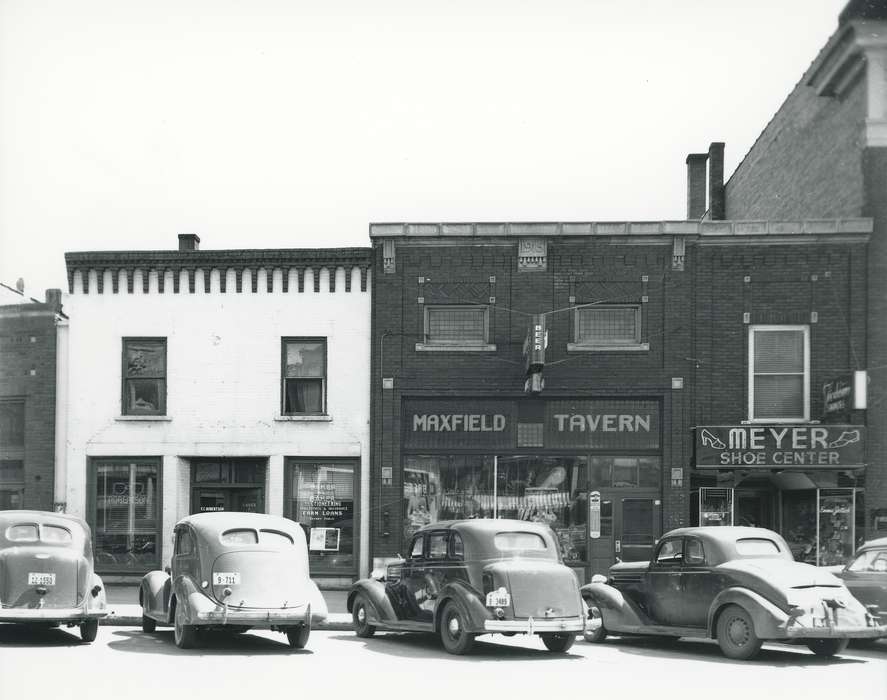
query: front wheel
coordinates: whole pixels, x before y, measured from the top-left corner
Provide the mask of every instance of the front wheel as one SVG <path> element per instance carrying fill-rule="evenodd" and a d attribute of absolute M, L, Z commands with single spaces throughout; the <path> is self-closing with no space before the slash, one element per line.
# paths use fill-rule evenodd
<path fill-rule="evenodd" d="M 289 645 L 294 648 L 303 649 L 306 645 L 310 636 L 311 628 L 308 623 L 288 628 L 286 632 Z"/>
<path fill-rule="evenodd" d="M 452 602 L 448 602 L 442 613 L 440 624 L 440 634 L 443 645 L 447 652 L 457 655 L 463 655 L 470 651 L 474 643 L 475 635 L 467 632 L 466 619 L 458 605 Z"/>
<path fill-rule="evenodd" d="M 541 635 L 543 643 L 550 652 L 563 653 L 569 650 L 575 641 L 575 633 L 554 633 Z"/>
<path fill-rule="evenodd" d="M 81 623 L 79 627 L 82 641 L 88 643 L 92 642 L 97 638 L 98 624 L 98 620 L 88 620 Z"/>
<path fill-rule="evenodd" d="M 142 631 L 146 633 L 151 633 L 155 632 L 156 628 L 156 622 L 154 619 L 147 616 L 143 614 L 142 616 L 141 625 Z"/>
<path fill-rule="evenodd" d="M 752 619 L 745 609 L 737 605 L 728 605 L 719 616 L 717 624 L 717 639 L 722 652 L 729 658 L 740 660 L 747 660 L 753 657 L 758 652 L 762 645 L 762 640 L 756 635 Z"/>
<path fill-rule="evenodd" d="M 185 623 L 185 614 L 182 608 L 177 604 L 175 609 L 174 618 L 174 640 L 177 647 L 184 649 L 195 647 L 197 642 L 197 630 L 196 626 Z"/>
<path fill-rule="evenodd" d="M 831 657 L 841 653 L 846 649 L 849 643 L 849 639 L 840 639 L 829 638 L 825 639 L 810 639 L 805 642 L 806 646 L 815 654 L 822 657 Z"/>
<path fill-rule="evenodd" d="M 352 614 L 353 626 L 357 637 L 366 638 L 372 637 L 375 633 L 376 627 L 370 624 L 368 620 L 367 604 L 363 596 L 358 595 L 354 601 L 352 609 Z"/>
<path fill-rule="evenodd" d="M 588 615 L 583 633 L 583 637 L 586 642 L 593 643 L 600 643 L 607 637 L 607 631 L 604 626 L 602 616 L 600 611 L 597 607 L 589 606 Z"/>

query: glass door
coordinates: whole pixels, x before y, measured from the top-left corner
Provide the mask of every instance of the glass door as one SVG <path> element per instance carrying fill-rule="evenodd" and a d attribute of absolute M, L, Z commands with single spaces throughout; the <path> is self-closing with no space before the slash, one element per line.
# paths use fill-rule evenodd
<path fill-rule="evenodd" d="M 621 498 L 617 512 L 617 536 L 615 543 L 616 556 L 623 561 L 646 561 L 650 559 L 655 542 L 659 535 L 659 508 L 654 498 L 630 498 Z"/>

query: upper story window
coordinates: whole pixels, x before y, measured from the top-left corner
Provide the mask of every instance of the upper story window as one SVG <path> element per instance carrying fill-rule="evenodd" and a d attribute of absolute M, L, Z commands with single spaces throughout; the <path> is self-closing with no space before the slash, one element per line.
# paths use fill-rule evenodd
<path fill-rule="evenodd" d="M 283 415 L 314 414 L 325 414 L 327 359 L 327 342 L 325 338 L 283 338 L 282 379 Z"/>
<path fill-rule="evenodd" d="M 425 305 L 424 318 L 424 340 L 416 349 L 440 348 L 447 349 L 475 349 L 479 350 L 494 349 L 489 343 L 489 307 L 481 305 Z"/>
<path fill-rule="evenodd" d="M 5 399 L 0 401 L 0 450 L 7 450 L 24 447 L 24 401 L 19 399 Z"/>
<path fill-rule="evenodd" d="M 755 421 L 809 421 L 809 326 L 750 326 L 749 334 L 749 419 Z"/>
<path fill-rule="evenodd" d="M 618 350 L 649 349 L 648 344 L 641 342 L 642 315 L 640 305 L 595 305 L 576 308 L 574 320 L 574 341 L 567 349 L 575 350 L 588 349 Z"/>
<path fill-rule="evenodd" d="M 167 381 L 167 338 L 123 338 L 123 368 L 122 411 L 123 415 L 166 415 Z"/>

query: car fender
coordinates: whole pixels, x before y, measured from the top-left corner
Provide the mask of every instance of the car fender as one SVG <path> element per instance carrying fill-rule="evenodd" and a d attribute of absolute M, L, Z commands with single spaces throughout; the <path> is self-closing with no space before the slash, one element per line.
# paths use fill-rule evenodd
<path fill-rule="evenodd" d="M 157 570 L 150 572 L 143 577 L 140 583 L 139 600 L 144 614 L 167 622 L 169 610 L 170 576 L 166 572 Z"/>
<path fill-rule="evenodd" d="M 91 579 L 86 598 L 86 609 L 88 613 L 97 612 L 104 612 L 106 609 L 106 594 L 103 582 L 98 574 L 93 573 Z M 93 595 L 93 591 L 97 588 L 98 587 L 97 595 Z"/>
<path fill-rule="evenodd" d="M 347 599 L 347 611 L 352 613 L 354 600 L 358 594 L 362 594 L 370 608 L 371 617 L 380 622 L 398 620 L 397 615 L 387 595 L 385 584 L 375 579 L 363 579 L 354 583 Z"/>
<path fill-rule="evenodd" d="M 184 624 L 192 625 L 197 623 L 197 614 L 212 612 L 218 610 L 219 606 L 200 590 L 190 578 L 182 576 L 173 582 L 173 587 L 176 607 L 181 605 L 184 612 Z M 169 619 L 170 623 L 174 622 L 174 606 L 170 604 Z"/>
<path fill-rule="evenodd" d="M 580 593 L 584 601 L 591 607 L 597 607 L 600 612 L 604 627 L 609 630 L 614 631 L 623 627 L 634 627 L 651 624 L 647 618 L 634 602 L 627 598 L 616 588 L 604 583 L 591 583 L 580 588 Z"/>
<path fill-rule="evenodd" d="M 467 621 L 469 631 L 473 633 L 483 633 L 485 629 L 484 621 L 493 619 L 493 615 L 485 606 L 476 591 L 461 581 L 457 581 L 445 585 L 438 594 L 437 602 L 434 613 L 434 632 L 440 632 L 440 618 L 446 603 L 452 601 L 459 606 Z"/>
<path fill-rule="evenodd" d="M 758 593 L 746 588 L 733 587 L 725 590 L 718 594 L 712 603 L 708 615 L 708 629 L 711 636 L 715 637 L 717 633 L 717 620 L 719 615 L 727 605 L 736 604 L 746 610 L 752 619 L 756 635 L 762 639 L 776 639 L 786 637 L 784 630 L 788 620 L 787 614 Z"/>

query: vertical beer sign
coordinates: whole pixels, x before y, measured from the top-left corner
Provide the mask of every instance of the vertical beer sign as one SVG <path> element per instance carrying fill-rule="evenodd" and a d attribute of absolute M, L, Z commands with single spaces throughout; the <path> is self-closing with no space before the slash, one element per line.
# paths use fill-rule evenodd
<path fill-rule="evenodd" d="M 588 519 L 589 527 L 589 538 L 594 539 L 600 538 L 601 534 L 601 495 L 599 491 L 593 491 L 589 493 L 588 501 L 589 505 L 589 515 Z"/>

